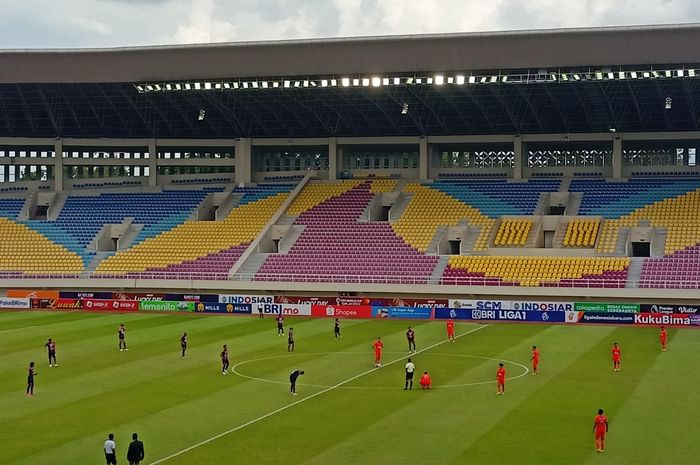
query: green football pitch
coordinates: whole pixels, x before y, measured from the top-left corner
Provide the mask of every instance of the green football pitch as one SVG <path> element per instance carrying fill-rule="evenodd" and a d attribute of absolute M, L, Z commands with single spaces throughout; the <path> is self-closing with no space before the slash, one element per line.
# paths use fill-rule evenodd
<path fill-rule="evenodd" d="M 600 326 L 492 324 L 456 323 L 457 342 L 445 342 L 445 322 L 342 321 L 342 339 L 333 340 L 333 320 L 288 318 L 285 327 L 294 326 L 297 350 L 287 353 L 286 337 L 278 337 L 273 318 L 191 315 L 0 312 L 0 464 L 85 465 L 104 463 L 102 444 L 108 433 L 115 433 L 119 463 L 126 463 L 125 456 L 132 432 L 138 432 L 145 445 L 146 464 L 184 465 L 245 464 L 431 464 L 690 464 L 700 458 L 700 376 L 697 361 L 700 354 L 700 333 L 690 330 L 670 330 L 668 352 L 659 351 L 658 328 L 624 328 Z M 404 366 L 407 356 L 405 332 L 409 323 L 415 328 L 418 352 L 412 355 L 418 374 L 430 371 L 435 389 L 404 391 Z M 611 424 L 604 454 L 595 453 L 592 429 L 597 408 L 604 408 Z M 382 368 L 374 368 L 370 343 L 379 335 L 385 342 Z M 37 362 L 35 397 L 24 396 L 28 362 Z M 507 369 L 506 395 L 496 396 L 495 373 L 500 360 Z M 44 344 L 49 337 L 56 340 L 59 367 L 49 368 Z M 622 346 L 622 373 L 612 371 L 610 347 L 614 341 Z M 541 348 L 541 374 L 528 373 L 531 345 Z M 230 348 L 231 374 L 221 374 L 219 354 L 224 343 Z M 289 392 L 288 376 L 296 367 L 305 370 L 294 397 Z M 117 328 L 120 323 L 126 324 L 129 352 L 118 351 Z M 190 345 L 186 359 L 180 357 L 179 336 L 186 330 Z"/>

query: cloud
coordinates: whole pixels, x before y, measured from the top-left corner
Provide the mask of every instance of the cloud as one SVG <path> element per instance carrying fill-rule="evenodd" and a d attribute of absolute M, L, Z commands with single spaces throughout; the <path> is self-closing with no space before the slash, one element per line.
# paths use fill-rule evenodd
<path fill-rule="evenodd" d="M 562 27 L 580 27 L 645 24 L 651 20 L 656 23 L 700 22 L 700 3 L 696 0 L 584 0 L 577 2 L 563 2 L 559 0 L 427 0 L 417 1 L 395 0 L 73 0 L 66 2 L 43 0 L 23 0 L 19 2 L 7 2 L 0 17 L 0 46 L 4 48 L 49 47 L 97 47 L 291 39 L 328 37 L 484 31 Z"/>

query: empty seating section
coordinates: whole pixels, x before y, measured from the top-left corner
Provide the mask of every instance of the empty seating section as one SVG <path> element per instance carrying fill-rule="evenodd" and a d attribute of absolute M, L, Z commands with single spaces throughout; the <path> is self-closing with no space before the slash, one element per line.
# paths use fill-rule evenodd
<path fill-rule="evenodd" d="M 638 286 L 642 288 L 663 288 L 696 289 L 700 288 L 700 244 L 677 252 L 669 256 L 657 258 L 647 258 L 643 263 Z"/>
<path fill-rule="evenodd" d="M 287 254 L 274 254 L 269 256 L 257 272 L 255 280 L 265 280 L 337 282 L 427 282 L 439 259 L 425 255 L 409 245 L 396 235 L 387 222 L 361 222 L 357 221 L 372 199 L 372 182 L 355 182 L 350 185 L 347 181 L 335 184 L 312 184 L 305 187 L 291 211 L 304 211 L 296 219 L 295 224 L 306 226 Z"/>
<path fill-rule="evenodd" d="M 44 236 L 22 224 L 14 222 L 5 218 L 0 218 L 0 276 L 5 278 L 12 277 L 20 277 L 22 274 L 41 277 L 62 276 L 77 276 L 83 269 L 82 259 L 76 254 L 69 251 L 64 247 L 49 240 Z"/>
<path fill-rule="evenodd" d="M 493 256 L 457 256 L 451 258 L 443 276 L 443 284 L 503 285 L 542 286 L 625 287 L 629 258 L 531 257 Z"/>
<path fill-rule="evenodd" d="M 531 220 L 523 219 L 504 219 L 501 223 L 494 239 L 494 245 L 500 247 L 525 246 L 526 243 L 533 226 L 533 222 Z"/>
<path fill-rule="evenodd" d="M 589 248 L 595 245 L 600 225 L 600 221 L 596 219 L 594 220 L 583 220 L 575 219 L 568 222 L 563 243 L 563 247 L 584 247 Z"/>
<path fill-rule="evenodd" d="M 541 193 L 546 192 L 556 192 L 562 184 L 560 180 L 548 180 L 531 180 L 527 182 L 509 182 L 505 180 L 486 180 L 458 181 L 439 180 L 430 184 L 431 188 L 441 191 L 466 204 L 478 209 L 482 214 L 492 218 L 496 218 L 505 215 L 530 215 L 535 212 Z"/>
<path fill-rule="evenodd" d="M 232 209 L 228 216 L 222 221 L 187 221 L 180 225 L 155 237 L 148 238 L 130 249 L 107 258 L 98 265 L 96 275 L 120 275 L 150 271 L 158 271 L 165 274 L 176 273 L 186 273 L 199 274 L 205 277 L 218 274 L 220 279 L 225 279 L 225 275 L 245 250 L 245 245 L 249 244 L 260 232 L 287 197 L 288 192 L 279 190 L 284 189 L 288 190 L 292 187 L 288 185 L 283 187 L 277 186 L 252 188 L 248 191 L 240 190 L 244 195 L 236 208 Z"/>
<path fill-rule="evenodd" d="M 425 252 L 432 240 L 438 227 L 448 225 L 456 225 L 461 221 L 467 221 L 471 227 L 481 227 L 475 246 L 475 250 L 482 250 L 486 248 L 491 229 L 495 221 L 482 214 L 479 210 L 441 191 L 421 184 L 411 183 L 404 187 L 404 192 L 414 194 L 400 219 L 393 224 L 394 231 L 408 243 L 420 251 Z"/>
<path fill-rule="evenodd" d="M 388 179 L 380 179 L 372 181 L 371 190 L 372 193 L 376 193 L 389 192 L 393 191 L 396 187 L 398 182 L 396 180 Z"/>
<path fill-rule="evenodd" d="M 327 200 L 340 195 L 361 184 L 360 180 L 346 180 L 346 181 L 335 183 L 330 183 L 308 184 L 304 188 L 294 200 L 286 212 L 289 215 L 296 216 L 318 205 Z"/>
<path fill-rule="evenodd" d="M 3 217 L 12 219 L 16 219 L 23 207 L 25 202 L 25 198 L 0 198 L 0 217 Z"/>

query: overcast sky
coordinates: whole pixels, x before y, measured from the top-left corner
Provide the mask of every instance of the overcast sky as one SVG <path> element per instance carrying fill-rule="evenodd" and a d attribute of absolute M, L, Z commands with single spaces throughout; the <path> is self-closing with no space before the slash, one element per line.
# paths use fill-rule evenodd
<path fill-rule="evenodd" d="M 700 22 L 700 0 L 352 0 L 0 0 L 0 48 L 39 48 L 104 47 L 330 37 L 507 30 L 518 29 Z"/>

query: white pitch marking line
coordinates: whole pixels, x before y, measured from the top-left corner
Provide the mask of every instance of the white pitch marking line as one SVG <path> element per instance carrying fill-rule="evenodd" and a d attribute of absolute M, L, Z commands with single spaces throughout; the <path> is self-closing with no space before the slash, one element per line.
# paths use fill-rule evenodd
<path fill-rule="evenodd" d="M 157 460 L 151 463 L 151 465 L 156 465 L 164 462 L 207 444 L 220 438 L 249 426 L 311 399 L 342 386 L 379 369 L 375 367 L 338 383 L 337 384 L 322 390 L 261 416 L 218 434 L 163 458 Z M 417 353 L 423 352 L 448 342 L 446 338 L 445 340 L 419 350 Z M 475 332 L 483 329 L 490 325 L 486 324 L 465 333 L 458 335 L 455 339 Z M 406 355 L 389 362 L 384 365 L 385 367 L 406 359 L 412 355 Z"/>
<path fill-rule="evenodd" d="M 324 353 L 288 354 L 241 361 L 230 370 L 234 374 L 246 379 L 273 384 L 280 384 L 287 385 L 288 381 L 282 381 L 256 377 L 242 373 L 236 369 L 245 364 L 275 359 L 299 356 L 350 355 L 364 354 L 373 352 L 326 352 Z M 507 381 L 515 380 L 525 376 L 530 373 L 529 368 L 523 364 L 509 360 L 469 354 L 444 354 L 434 353 L 428 355 L 453 357 L 472 358 L 500 362 L 517 366 L 525 370 L 516 376 L 506 378 Z M 433 389 L 440 388 L 449 388 L 468 387 L 489 384 L 493 384 L 493 380 L 477 382 L 454 384 L 435 385 Z M 395 390 L 401 388 L 382 386 L 343 386 L 338 389 L 373 390 Z M 315 384 L 297 383 L 298 386 L 321 388 L 328 388 L 332 386 Z M 387 353 L 405 353 L 403 352 L 384 352 Z"/>
<path fill-rule="evenodd" d="M 8 332 L 13 331 L 27 329 L 35 328 L 39 326 L 37 325 L 33 325 L 35 326 L 31 326 L 16 328 L 4 330 L 0 330 L 0 333 Z"/>

